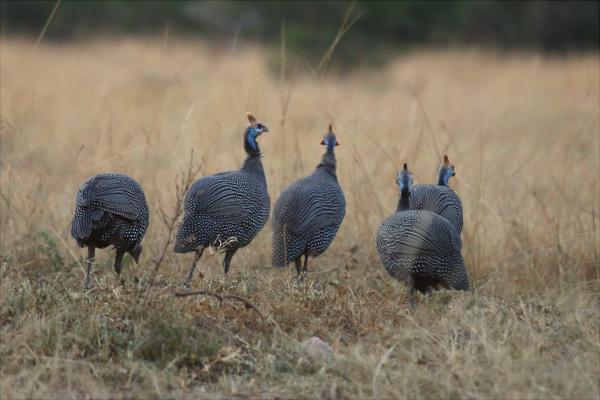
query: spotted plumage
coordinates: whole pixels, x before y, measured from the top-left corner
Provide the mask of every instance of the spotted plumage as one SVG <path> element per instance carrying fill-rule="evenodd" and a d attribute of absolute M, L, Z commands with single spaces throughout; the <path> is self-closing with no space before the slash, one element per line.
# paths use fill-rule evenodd
<path fill-rule="evenodd" d="M 323 253 L 329 246 L 334 239 L 345 214 L 345 197 L 336 177 L 336 161 L 334 151 L 335 146 L 339 144 L 330 127 L 322 142 L 327 148 L 320 163 L 311 175 L 293 183 L 282 192 L 275 205 L 272 222 L 273 228 L 273 246 L 272 261 L 274 266 L 284 266 L 291 262 L 295 262 L 298 274 L 301 274 L 301 257 L 304 256 L 304 272 L 307 268 L 307 261 L 309 256 L 315 257 Z"/>
<path fill-rule="evenodd" d="M 447 219 L 457 230 L 460 235 L 463 225 L 463 209 L 461 201 L 457 195 L 448 185 L 449 179 L 455 175 L 455 166 L 450 164 L 447 155 L 445 155 L 443 164 L 441 166 L 438 173 L 438 185 L 426 184 L 421 184 L 415 185 L 411 188 L 410 199 L 410 209 L 419 210 L 429 210 Z"/>
<path fill-rule="evenodd" d="M 88 247 L 88 266 L 84 286 L 89 289 L 91 270 L 95 254 L 95 248 L 105 248 L 111 245 L 116 248 L 116 254 L 114 267 L 117 274 L 120 275 L 122 256 L 127 252 L 138 262 L 142 248 L 141 243 L 149 224 L 149 213 L 143 190 L 135 180 L 125 175 L 114 173 L 106 173 L 94 176 L 81 185 L 75 199 L 75 211 L 71 227 L 72 236 L 80 247 Z"/>
<path fill-rule="evenodd" d="M 404 169 L 398 174 L 398 181 L 401 191 L 400 201 L 397 212 L 386 219 L 379 228 L 376 237 L 376 247 L 381 261 L 388 273 L 396 279 L 407 281 L 413 294 L 415 290 L 426 292 L 441 286 L 450 289 L 469 290 L 469 283 L 463 259 L 461 255 L 461 242 L 459 233 L 447 219 L 431 211 L 425 210 L 409 210 L 412 181 L 412 175 L 405 164 Z"/>
<path fill-rule="evenodd" d="M 224 263 L 225 274 L 229 269 L 229 265 L 234 254 L 238 249 L 247 246 L 264 226 L 268 218 L 270 209 L 270 201 L 262 162 L 260 149 L 256 140 L 261 134 L 268 131 L 267 127 L 257 122 L 253 115 L 247 114 L 250 123 L 244 134 L 244 147 L 248 156 L 240 170 L 220 173 L 199 179 L 191 186 L 186 194 L 183 221 L 176 234 L 175 253 L 197 252 L 186 281 L 192 280 L 195 267 L 205 247 L 217 247 L 226 252 Z"/>

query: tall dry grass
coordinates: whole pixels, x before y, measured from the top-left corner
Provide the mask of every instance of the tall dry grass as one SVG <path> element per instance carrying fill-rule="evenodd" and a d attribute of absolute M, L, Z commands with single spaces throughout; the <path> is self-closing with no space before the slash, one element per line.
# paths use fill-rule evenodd
<path fill-rule="evenodd" d="M 386 68 L 317 76 L 302 63 L 277 70 L 278 55 L 259 48 L 220 49 L 204 43 L 175 40 L 98 40 L 66 45 L 41 44 L 33 53 L 34 42 L 4 38 L 0 43 L 1 193 L 0 385 L 2 397 L 118 397 L 125 396 L 372 397 L 599 398 L 600 364 L 600 221 L 599 60 L 597 55 L 558 58 L 467 50 L 417 52 L 392 59 Z M 258 307 L 266 321 L 242 305 L 203 298 L 175 298 L 173 294 L 191 260 L 168 252 L 158 271 L 154 293 L 144 308 L 138 304 L 169 231 L 156 210 L 174 210 L 175 177 L 185 171 L 192 147 L 204 174 L 238 168 L 244 158 L 241 139 L 245 111 L 251 111 L 271 129 L 260 140 L 272 202 L 288 183 L 310 172 L 321 157 L 320 139 L 330 121 L 338 135 L 338 176 L 347 198 L 347 216 L 329 252 L 311 262 L 312 275 L 300 288 L 290 284 L 290 272 L 270 269 L 270 226 L 234 258 L 231 278 L 222 278 L 221 255 L 204 255 L 196 285 L 216 292 L 242 295 Z M 405 286 L 391 280 L 379 265 L 373 242 L 378 224 L 393 211 L 398 197 L 393 174 L 407 160 L 418 182 L 432 182 L 442 153 L 448 153 L 458 172 L 451 184 L 464 204 L 463 253 L 474 289 L 470 294 L 443 292 L 420 298 L 416 311 L 408 310 Z M 120 171 L 141 181 L 153 213 L 140 265 L 125 265 L 126 286 L 121 288 L 110 269 L 112 253 L 99 251 L 93 291 L 82 293 L 81 253 L 69 235 L 74 195 L 83 179 L 104 171 Z M 315 334 L 331 344 L 335 352 L 333 364 L 322 364 L 306 356 L 299 342 Z"/>

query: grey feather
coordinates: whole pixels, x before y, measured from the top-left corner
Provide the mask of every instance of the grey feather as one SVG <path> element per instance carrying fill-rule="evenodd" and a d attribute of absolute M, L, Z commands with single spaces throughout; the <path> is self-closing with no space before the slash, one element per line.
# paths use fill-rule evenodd
<path fill-rule="evenodd" d="M 180 253 L 192 252 L 201 247 L 217 246 L 224 242 L 228 241 L 227 250 L 234 250 L 248 245 L 265 225 L 270 213 L 270 200 L 258 145 L 255 143 L 256 149 L 245 146 L 248 155 L 241 169 L 237 171 L 224 172 L 202 178 L 196 181 L 188 190 L 185 200 L 183 221 L 176 234 L 175 252 Z"/>
<path fill-rule="evenodd" d="M 94 176 L 82 184 L 76 196 L 75 205 L 75 214 L 73 219 L 71 232 L 73 237 L 80 246 L 90 246 L 102 248 L 112 245 L 125 251 L 132 251 L 139 247 L 149 224 L 149 212 L 142 188 L 136 181 L 125 175 L 114 173 L 106 173 Z"/>
<path fill-rule="evenodd" d="M 411 189 L 410 204 L 410 208 L 416 210 L 429 210 L 445 218 L 452 223 L 459 233 L 462 231 L 463 223 L 463 210 L 462 203 L 460 199 L 453 190 L 446 186 L 427 184 L 414 185 Z"/>
<path fill-rule="evenodd" d="M 394 277 L 401 278 L 411 275 L 415 280 L 424 279 L 436 280 L 443 286 L 454 289 L 468 290 L 469 286 L 467 274 L 461 254 L 461 243 L 459 234 L 452 224 L 444 218 L 430 211 L 422 210 L 410 210 L 397 212 L 385 220 L 380 227 L 376 236 L 376 246 L 381 261 L 387 271 Z"/>
<path fill-rule="evenodd" d="M 312 174 L 293 183 L 283 191 L 275 204 L 272 223 L 273 227 L 273 244 L 272 263 L 276 266 L 284 266 L 304 255 L 317 256 L 323 253 L 329 246 L 335 237 L 345 215 L 345 198 L 336 176 L 336 162 L 332 145 L 324 155 L 321 162 Z M 331 131 L 328 135 L 333 135 L 331 143 L 335 143 L 335 137 Z"/>

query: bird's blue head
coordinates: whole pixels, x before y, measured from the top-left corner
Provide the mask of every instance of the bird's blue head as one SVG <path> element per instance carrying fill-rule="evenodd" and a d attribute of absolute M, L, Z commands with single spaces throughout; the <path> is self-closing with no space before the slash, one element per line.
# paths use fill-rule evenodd
<path fill-rule="evenodd" d="M 261 153 L 256 139 L 263 133 L 270 131 L 266 126 L 261 123 L 257 122 L 256 118 L 250 113 L 246 113 L 249 123 L 249 125 L 246 129 L 244 136 L 244 144 L 245 148 L 248 153 L 256 154 Z"/>
<path fill-rule="evenodd" d="M 399 171 L 396 178 L 396 182 L 398 185 L 401 192 L 407 192 L 411 190 L 413 180 L 412 176 L 412 172 L 407 168 L 407 163 L 404 162 L 403 169 Z"/>
<path fill-rule="evenodd" d="M 321 142 L 321 145 L 325 145 L 326 146 L 328 151 L 333 151 L 333 150 L 335 146 L 339 146 L 340 144 L 337 140 L 336 136 L 332 130 L 332 125 L 330 124 L 328 128 L 328 131 Z"/>
<path fill-rule="evenodd" d="M 447 155 L 444 155 L 444 160 L 439 170 L 438 185 L 448 186 L 449 179 L 455 175 L 455 169 L 454 165 L 450 164 L 449 160 Z"/>

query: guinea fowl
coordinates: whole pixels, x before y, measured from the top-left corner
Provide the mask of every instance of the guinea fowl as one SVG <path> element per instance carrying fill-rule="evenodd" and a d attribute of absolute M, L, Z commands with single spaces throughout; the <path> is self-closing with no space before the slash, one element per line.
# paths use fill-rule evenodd
<path fill-rule="evenodd" d="M 401 194 L 397 212 L 386 219 L 379 228 L 376 237 L 376 246 L 380 259 L 386 270 L 391 276 L 399 280 L 405 280 L 411 288 L 411 302 L 414 306 L 416 290 L 426 293 L 441 286 L 446 288 L 460 290 L 469 290 L 469 283 L 463 259 L 461 255 L 461 240 L 458 232 L 448 220 L 428 210 L 413 210 L 409 209 L 412 181 L 412 175 L 405 163 L 397 178 Z"/>
<path fill-rule="evenodd" d="M 429 210 L 445 218 L 451 222 L 460 235 L 463 225 L 463 210 L 461 200 L 449 186 L 449 179 L 455 175 L 455 170 L 454 165 L 450 164 L 448 156 L 444 155 L 443 163 L 439 168 L 437 185 L 427 184 L 419 184 L 412 187 L 410 195 L 410 209 L 421 210 Z"/>
<path fill-rule="evenodd" d="M 303 270 L 307 271 L 308 256 L 315 257 L 323 253 L 329 246 L 334 239 L 345 214 L 345 198 L 336 176 L 336 161 L 334 151 L 335 146 L 339 145 L 330 125 L 328 131 L 321 142 L 327 149 L 320 162 L 312 174 L 293 183 L 282 192 L 275 205 L 272 223 L 273 227 L 273 244 L 272 263 L 276 266 L 284 266 L 291 262 L 295 262 L 298 275 L 302 272 L 301 257 L 305 257 Z"/>
<path fill-rule="evenodd" d="M 127 252 L 138 262 L 142 249 L 141 243 L 149 223 L 149 213 L 143 190 L 135 180 L 128 176 L 115 173 L 106 173 L 94 176 L 81 185 L 75 199 L 75 211 L 71 229 L 72 236 L 80 247 L 88 246 L 87 269 L 84 286 L 87 290 L 90 286 L 90 275 L 95 256 L 95 248 L 104 248 L 110 245 L 114 246 L 116 250 L 114 265 L 115 272 L 120 275 L 123 255 Z"/>
<path fill-rule="evenodd" d="M 249 124 L 244 133 L 244 146 L 247 156 L 241 168 L 236 171 L 224 172 L 198 179 L 189 189 L 185 197 L 183 221 L 176 234 L 175 253 L 195 252 L 195 257 L 185 282 L 188 283 L 193 277 L 194 270 L 205 248 L 213 246 L 225 251 L 224 272 L 228 273 L 231 260 L 238 249 L 247 246 L 264 226 L 269 216 L 270 202 L 265 176 L 261 159 L 262 155 L 256 138 L 268 130 L 266 126 L 258 122 L 252 114 L 247 113 Z"/>

